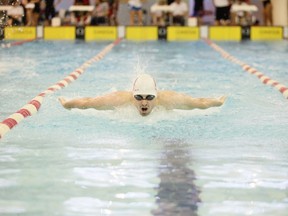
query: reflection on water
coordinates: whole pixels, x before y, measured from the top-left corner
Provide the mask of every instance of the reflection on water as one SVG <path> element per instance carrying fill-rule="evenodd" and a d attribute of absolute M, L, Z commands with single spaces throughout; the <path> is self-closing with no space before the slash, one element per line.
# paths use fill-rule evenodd
<path fill-rule="evenodd" d="M 186 216 L 194 216 L 198 215 L 197 212 L 198 206 L 197 206 L 200 201 L 199 195 L 200 191 L 199 190 L 194 183 L 195 179 L 195 172 L 188 167 L 191 162 L 191 156 L 187 150 L 187 145 L 182 143 L 181 140 L 169 140 L 165 142 L 164 148 L 163 155 L 161 159 L 160 170 L 159 175 L 160 181 L 156 198 L 157 209 L 152 210 L 152 214 L 156 216 L 160 215 L 163 216 L 173 216 L 177 215 Z"/>

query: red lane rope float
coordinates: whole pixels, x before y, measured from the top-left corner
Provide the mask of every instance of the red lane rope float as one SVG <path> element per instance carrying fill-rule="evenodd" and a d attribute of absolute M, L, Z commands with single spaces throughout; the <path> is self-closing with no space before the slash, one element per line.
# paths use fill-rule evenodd
<path fill-rule="evenodd" d="M 1 44 L 1 47 L 4 48 L 9 48 L 13 46 L 17 46 L 21 45 L 25 43 L 32 42 L 38 39 L 28 39 L 26 40 L 18 41 L 5 44 Z"/>
<path fill-rule="evenodd" d="M 35 97 L 29 102 L 21 108 L 18 111 L 11 115 L 0 123 L 0 139 L 9 131 L 25 118 L 34 114 L 39 110 L 42 104 L 43 100 L 45 96 L 53 93 L 58 90 L 60 90 L 76 80 L 79 76 L 83 74 L 86 68 L 88 68 L 91 64 L 100 60 L 115 46 L 119 44 L 123 38 L 119 38 L 112 43 L 107 46 L 99 53 L 96 56 L 85 62 L 78 68 L 71 73 L 62 80 L 61 80 L 55 84 L 49 87 Z"/>
<path fill-rule="evenodd" d="M 232 62 L 241 66 L 243 70 L 251 74 L 256 76 L 263 84 L 272 86 L 273 87 L 277 90 L 287 99 L 288 99 L 288 88 L 284 85 L 275 80 L 274 80 L 262 73 L 256 69 L 241 61 L 231 55 L 219 46 L 213 42 L 207 39 L 203 39 L 208 45 L 221 54 L 223 58 L 230 60 Z"/>

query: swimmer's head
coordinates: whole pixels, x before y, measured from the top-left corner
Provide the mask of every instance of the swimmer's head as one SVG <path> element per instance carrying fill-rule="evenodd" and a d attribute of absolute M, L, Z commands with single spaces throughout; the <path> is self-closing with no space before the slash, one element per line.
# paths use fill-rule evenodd
<path fill-rule="evenodd" d="M 148 74 L 140 74 L 136 79 L 134 82 L 133 89 L 133 96 L 138 95 L 152 95 L 155 97 L 157 97 L 157 94 L 156 83 L 152 76 L 151 76 Z"/>
<path fill-rule="evenodd" d="M 155 80 L 154 81 L 153 77 L 147 74 L 140 74 L 136 79 L 133 86 L 133 94 L 135 101 L 135 105 L 141 115 L 144 116 L 150 114 L 155 105 L 155 99 L 157 96 L 157 92 Z"/>

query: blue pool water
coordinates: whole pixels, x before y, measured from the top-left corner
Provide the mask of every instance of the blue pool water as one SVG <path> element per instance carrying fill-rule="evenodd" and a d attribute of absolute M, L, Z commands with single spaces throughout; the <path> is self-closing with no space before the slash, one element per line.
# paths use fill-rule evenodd
<path fill-rule="evenodd" d="M 238 66 L 226 60 L 202 41 L 177 43 L 155 42 L 133 42 L 123 41 L 100 61 L 91 65 L 79 79 L 60 91 L 46 97 L 38 113 L 25 119 L 9 132 L 0 142 L 0 215 L 59 215 L 63 216 L 132 215 L 231 216 L 287 216 L 288 208 L 288 136 L 287 132 L 288 118 L 288 101 L 277 91 L 271 87 L 264 85 L 255 77 L 245 72 Z M 106 47 L 111 42 L 53 42 L 38 41 L 7 49 L 0 49 L 0 120 L 3 120 L 16 111 L 45 89 L 62 79 Z M 186 93 L 196 97 L 217 97 L 228 94 L 228 100 L 222 107 L 203 110 L 179 111 L 167 111 L 157 108 L 149 117 L 141 117 L 130 107 L 118 109 L 114 111 L 78 110 L 64 110 L 56 99 L 60 96 L 68 98 L 94 96 L 117 90 L 131 90 L 133 79 L 142 71 L 152 74 L 155 78 L 159 89 L 169 89 Z M 275 42 L 217 42 L 220 46 L 232 55 L 272 78 L 287 86 L 288 50 L 287 41 Z"/>

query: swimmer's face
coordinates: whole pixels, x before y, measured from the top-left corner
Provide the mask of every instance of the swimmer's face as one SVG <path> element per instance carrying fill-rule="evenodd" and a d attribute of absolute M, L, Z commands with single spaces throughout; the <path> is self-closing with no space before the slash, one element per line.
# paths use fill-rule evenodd
<path fill-rule="evenodd" d="M 145 116 L 149 115 L 153 109 L 155 105 L 155 96 L 153 95 L 134 95 L 135 103 L 135 105 L 138 110 L 140 114 L 140 115 Z"/>

